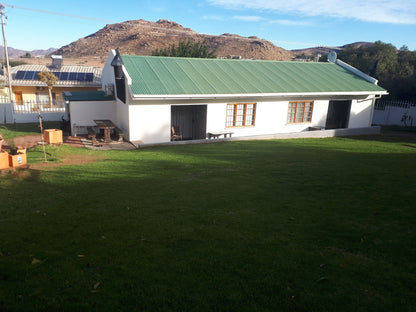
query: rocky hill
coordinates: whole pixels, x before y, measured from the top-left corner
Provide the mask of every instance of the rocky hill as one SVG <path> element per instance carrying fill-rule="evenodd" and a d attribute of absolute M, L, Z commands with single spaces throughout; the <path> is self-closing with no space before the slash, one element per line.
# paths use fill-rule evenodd
<path fill-rule="evenodd" d="M 218 57 L 237 56 L 247 59 L 288 60 L 293 59 L 294 54 L 291 52 L 279 47 L 268 41 L 259 39 L 258 37 L 242 37 L 238 35 L 230 34 L 224 34 L 219 36 L 200 34 L 175 22 L 164 20 L 160 20 L 156 22 L 151 22 L 143 20 L 134 20 L 121 23 L 107 25 L 97 32 L 63 47 L 56 51 L 55 54 L 59 54 L 65 57 L 76 58 L 90 57 L 103 59 L 107 57 L 111 49 L 119 48 L 121 54 L 151 55 L 154 50 L 158 49 L 165 48 L 172 44 L 176 45 L 181 41 L 191 38 L 198 41 L 205 41 L 208 46 L 213 49 Z"/>
<path fill-rule="evenodd" d="M 319 53 L 319 54 L 326 55 L 330 53 L 328 52 L 334 51 L 338 53 L 339 52 L 343 49 L 350 46 L 360 47 L 363 46 L 369 46 L 374 44 L 370 42 L 356 42 L 354 43 L 348 44 L 338 47 L 318 47 L 302 49 L 291 50 L 294 54 L 298 56 L 302 55 L 309 56 L 313 56 Z"/>

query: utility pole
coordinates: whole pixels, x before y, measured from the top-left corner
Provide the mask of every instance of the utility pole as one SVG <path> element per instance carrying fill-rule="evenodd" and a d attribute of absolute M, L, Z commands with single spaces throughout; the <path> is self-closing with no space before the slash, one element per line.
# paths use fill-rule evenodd
<path fill-rule="evenodd" d="M 0 8 L 1 20 L 2 30 L 4 45 L 6 60 L 7 71 L 8 75 L 7 74 L 8 79 L 9 97 L 9 101 L 12 102 L 12 95 L 11 76 L 11 72 L 9 62 L 8 52 L 6 38 L 5 33 L 5 29 L 4 14 L 5 16 L 4 10 L 5 6 L 1 3 L 0 4 Z"/>

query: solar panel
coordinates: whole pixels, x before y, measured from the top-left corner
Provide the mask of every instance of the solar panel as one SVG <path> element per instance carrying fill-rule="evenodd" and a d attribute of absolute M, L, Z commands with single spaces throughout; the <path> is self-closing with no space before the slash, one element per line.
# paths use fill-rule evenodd
<path fill-rule="evenodd" d="M 59 80 L 63 81 L 67 81 L 69 76 L 69 73 L 67 72 L 61 72 L 61 74 L 59 78 Z"/>
<path fill-rule="evenodd" d="M 86 73 L 85 81 L 88 82 L 92 82 L 94 77 L 94 74 L 92 73 Z"/>
<path fill-rule="evenodd" d="M 61 72 L 53 71 L 55 72 L 51 72 L 56 76 L 57 76 L 59 81 L 69 81 L 88 82 L 92 82 L 94 78 L 94 73 L 69 72 Z M 17 71 L 17 72 L 14 79 L 19 80 L 17 79 L 30 80 L 37 80 L 39 71 Z"/>
<path fill-rule="evenodd" d="M 77 73 L 75 72 L 71 72 L 70 74 L 69 72 L 69 76 L 68 80 L 71 81 L 76 81 L 77 75 Z"/>
<path fill-rule="evenodd" d="M 87 74 L 83 73 L 78 73 L 77 77 L 77 81 L 82 82 L 86 81 L 85 80 L 85 75 Z"/>
<path fill-rule="evenodd" d="M 16 79 L 23 79 L 24 76 L 26 72 L 24 71 L 17 71 L 15 78 Z"/>
<path fill-rule="evenodd" d="M 58 81 L 61 73 L 61 72 L 52 72 L 58 79 Z"/>
<path fill-rule="evenodd" d="M 35 71 L 26 71 L 24 76 L 23 79 L 26 80 L 34 80 Z M 36 78 L 37 80 L 37 77 Z"/>

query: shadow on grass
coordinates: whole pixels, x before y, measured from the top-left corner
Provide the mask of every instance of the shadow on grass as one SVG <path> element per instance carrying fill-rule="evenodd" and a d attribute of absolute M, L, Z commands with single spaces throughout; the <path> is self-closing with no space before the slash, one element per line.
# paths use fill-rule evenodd
<path fill-rule="evenodd" d="M 245 311 L 346 311 L 409 310 L 411 303 L 404 305 L 402 299 L 413 296 L 415 240 L 413 198 L 415 183 L 412 173 L 416 171 L 415 152 L 395 143 L 359 138 L 229 142 L 225 144 L 195 145 L 151 148 L 143 150 L 105 152 L 106 161 L 74 166 L 64 166 L 49 172 L 35 172 L 34 179 L 13 181 L 0 179 L 2 204 L 0 210 L 1 244 L 0 269 L 0 306 L 4 310 L 93 310 L 192 311 L 232 310 Z"/>

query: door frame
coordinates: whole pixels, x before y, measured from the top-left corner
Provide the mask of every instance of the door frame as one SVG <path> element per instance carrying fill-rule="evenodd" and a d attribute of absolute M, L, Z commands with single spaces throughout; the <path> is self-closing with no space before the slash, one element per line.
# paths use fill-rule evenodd
<path fill-rule="evenodd" d="M 330 100 L 328 104 L 328 108 L 326 120 L 325 129 L 335 129 L 348 128 L 351 111 L 351 107 L 352 101 L 350 100 Z"/>

